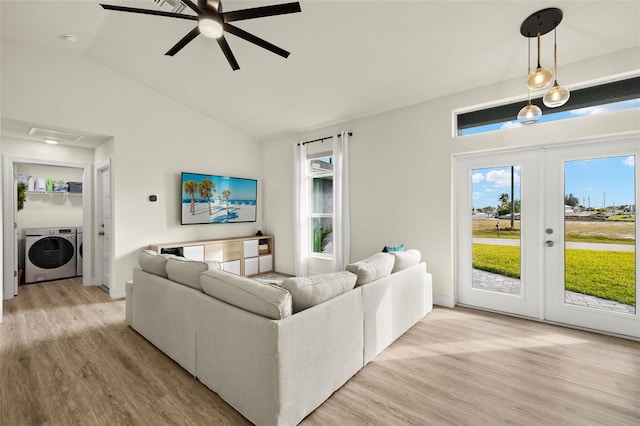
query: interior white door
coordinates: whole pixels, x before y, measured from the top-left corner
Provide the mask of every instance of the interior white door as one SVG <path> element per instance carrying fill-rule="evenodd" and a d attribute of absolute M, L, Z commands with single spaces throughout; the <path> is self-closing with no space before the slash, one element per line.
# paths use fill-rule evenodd
<path fill-rule="evenodd" d="M 110 168 L 108 165 L 98 169 L 97 178 L 97 206 L 98 214 L 96 254 L 97 256 L 96 267 L 97 286 L 101 286 L 109 290 L 111 286 L 111 225 L 112 221 L 111 216 L 111 199 Z"/>
<path fill-rule="evenodd" d="M 640 140 L 632 139 L 545 149 L 544 155 L 545 167 L 545 205 L 544 248 L 545 318 L 551 321 L 613 333 L 640 338 L 640 319 L 637 308 L 638 282 L 638 236 L 636 208 L 640 183 L 636 167 L 640 151 Z"/>
<path fill-rule="evenodd" d="M 541 318 L 540 257 L 540 238 L 538 230 L 540 225 L 539 195 L 539 150 L 528 150 L 486 155 L 460 156 L 455 160 L 456 226 L 455 246 L 457 303 L 530 317 Z"/>

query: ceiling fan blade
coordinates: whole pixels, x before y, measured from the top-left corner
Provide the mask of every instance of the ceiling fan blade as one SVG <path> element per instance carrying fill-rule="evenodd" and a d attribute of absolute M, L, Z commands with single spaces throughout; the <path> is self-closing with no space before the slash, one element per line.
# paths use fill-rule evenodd
<path fill-rule="evenodd" d="M 164 54 L 169 56 L 173 56 L 177 53 L 198 35 L 200 34 L 198 27 L 196 27 L 188 33 L 169 50 Z"/>
<path fill-rule="evenodd" d="M 240 68 L 238 63 L 234 55 L 231 50 L 229 45 L 224 36 L 220 36 L 222 37 L 216 39 L 220 47 L 228 61 L 230 65 L 234 71 Z"/>
<path fill-rule="evenodd" d="M 130 7 L 100 4 L 104 9 L 118 11 L 136 13 L 152 15 L 169 17 L 185 19 L 190 20 L 197 20 L 198 16 L 180 14 L 169 12 L 152 10 L 135 8 Z"/>
<path fill-rule="evenodd" d="M 286 14 L 301 12 L 301 8 L 299 2 L 293 2 L 284 4 L 265 6 L 226 12 L 222 13 L 224 22 L 232 22 L 242 20 L 265 17 Z"/>
<path fill-rule="evenodd" d="M 197 14 L 199 15 L 203 11 L 190 0 L 182 0 L 180 1 L 191 9 Z"/>
<path fill-rule="evenodd" d="M 281 48 L 270 43 L 265 40 L 247 32 L 241 29 L 230 24 L 224 23 L 223 26 L 224 30 L 241 38 L 245 40 L 270 51 L 285 58 L 287 58 L 291 53 Z"/>

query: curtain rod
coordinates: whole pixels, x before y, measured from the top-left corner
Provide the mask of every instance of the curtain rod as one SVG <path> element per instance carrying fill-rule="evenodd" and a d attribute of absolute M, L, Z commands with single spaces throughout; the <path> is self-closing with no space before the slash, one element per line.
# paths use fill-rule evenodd
<path fill-rule="evenodd" d="M 326 136 L 328 137 L 324 137 L 312 140 L 301 142 L 297 144 L 299 145 L 303 145 L 320 141 L 321 142 L 325 140 L 331 139 L 334 137 L 332 136 Z M 348 136 L 352 136 L 353 134 L 352 132 L 348 132 Z M 342 135 L 340 134 L 335 135 L 339 137 Z"/>

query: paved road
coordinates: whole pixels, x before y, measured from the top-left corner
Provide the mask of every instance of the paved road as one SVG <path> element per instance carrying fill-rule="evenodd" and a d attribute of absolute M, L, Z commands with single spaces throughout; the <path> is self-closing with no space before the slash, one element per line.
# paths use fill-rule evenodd
<path fill-rule="evenodd" d="M 613 244 L 592 243 L 570 242 L 566 242 L 566 248 L 575 249 L 611 251 L 624 251 L 635 252 L 635 245 Z M 474 243 L 491 245 L 514 246 L 520 245 L 520 239 L 495 238 L 473 238 Z"/>

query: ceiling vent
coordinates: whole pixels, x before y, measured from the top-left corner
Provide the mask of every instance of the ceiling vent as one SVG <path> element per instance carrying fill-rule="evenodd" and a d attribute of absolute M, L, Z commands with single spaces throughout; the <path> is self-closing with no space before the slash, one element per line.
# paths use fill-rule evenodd
<path fill-rule="evenodd" d="M 51 139 L 56 140 L 60 142 L 77 142 L 84 137 L 81 135 L 53 130 L 32 127 L 28 134 L 35 137 L 43 139 Z"/>
<path fill-rule="evenodd" d="M 152 1 L 162 9 L 165 9 L 173 13 L 181 13 L 185 7 L 185 6 L 181 1 L 177 0 L 154 0 Z"/>

